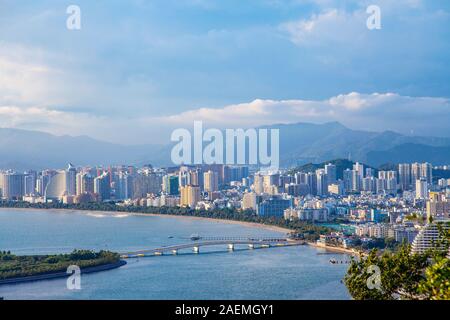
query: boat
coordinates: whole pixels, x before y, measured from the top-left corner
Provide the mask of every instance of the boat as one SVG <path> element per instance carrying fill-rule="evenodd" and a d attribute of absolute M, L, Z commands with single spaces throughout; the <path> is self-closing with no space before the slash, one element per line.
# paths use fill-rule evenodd
<path fill-rule="evenodd" d="M 197 234 L 192 234 L 190 237 L 191 240 L 194 241 L 199 240 L 202 238 Z"/>

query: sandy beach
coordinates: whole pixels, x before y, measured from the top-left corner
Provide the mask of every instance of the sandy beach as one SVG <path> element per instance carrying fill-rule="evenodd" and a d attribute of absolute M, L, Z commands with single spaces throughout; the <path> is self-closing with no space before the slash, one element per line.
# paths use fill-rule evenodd
<path fill-rule="evenodd" d="M 250 222 L 240 221 L 221 219 L 217 219 L 205 217 L 201 217 L 182 215 L 159 214 L 145 213 L 122 212 L 114 211 L 107 211 L 85 210 L 61 209 L 50 209 L 28 208 L 0 208 L 0 210 L 34 211 L 38 211 L 72 213 L 76 213 L 90 215 L 120 216 L 151 216 L 164 217 L 178 219 L 182 219 L 203 220 L 218 223 L 236 224 L 249 227 L 256 228 L 264 229 L 268 230 L 287 234 L 293 230 L 286 228 Z"/>
<path fill-rule="evenodd" d="M 307 244 L 313 247 L 321 249 L 324 249 L 331 252 L 342 253 L 348 254 L 350 255 L 357 256 L 361 255 L 359 253 L 352 250 L 353 249 L 340 248 L 342 247 L 325 246 L 310 242 L 307 242 Z"/>

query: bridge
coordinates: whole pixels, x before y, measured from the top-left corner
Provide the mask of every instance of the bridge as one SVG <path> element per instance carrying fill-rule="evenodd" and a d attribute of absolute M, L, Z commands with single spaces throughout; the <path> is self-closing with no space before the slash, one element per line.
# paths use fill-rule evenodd
<path fill-rule="evenodd" d="M 306 244 L 304 241 L 281 238 L 253 238 L 231 237 L 202 237 L 200 240 L 182 244 L 159 247 L 155 248 L 123 253 L 119 256 L 124 259 L 151 256 L 160 256 L 166 254 L 176 255 L 181 250 L 191 249 L 195 253 L 200 253 L 200 247 L 226 245 L 229 251 L 233 251 L 236 245 L 246 245 L 250 249 L 267 248 L 271 247 L 294 246 Z"/>

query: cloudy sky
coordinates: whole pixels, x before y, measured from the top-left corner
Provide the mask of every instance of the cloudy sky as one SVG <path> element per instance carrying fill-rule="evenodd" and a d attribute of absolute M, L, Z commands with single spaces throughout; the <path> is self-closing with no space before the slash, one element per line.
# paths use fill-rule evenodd
<path fill-rule="evenodd" d="M 339 121 L 352 128 L 378 131 L 393 130 L 407 134 L 450 136 L 450 1 L 426 0 L 245 0 L 97 0 L 0 0 L 0 126 L 44 131 L 56 134 L 87 135 L 104 140 L 128 144 L 168 142 L 172 128 L 184 127 L 191 128 L 194 120 L 203 120 L 206 126 L 222 127 L 248 127 L 274 123 Z M 73 3 L 81 7 L 81 30 L 71 31 L 66 28 L 66 8 Z M 381 30 L 368 30 L 366 8 L 373 3 L 381 8 Z"/>

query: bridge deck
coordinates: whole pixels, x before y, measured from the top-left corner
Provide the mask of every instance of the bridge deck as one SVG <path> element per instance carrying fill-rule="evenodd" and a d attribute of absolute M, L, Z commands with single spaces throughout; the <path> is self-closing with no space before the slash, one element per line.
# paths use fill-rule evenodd
<path fill-rule="evenodd" d="M 235 239 L 229 238 L 227 239 L 221 238 L 221 240 L 215 240 L 193 241 L 189 243 L 159 247 L 155 248 L 123 253 L 121 255 L 122 258 L 128 258 L 132 257 L 162 254 L 165 252 L 171 252 L 190 248 L 206 246 L 227 245 L 231 244 L 234 245 L 269 245 L 273 244 L 284 245 L 300 245 L 305 243 L 302 241 L 296 241 L 283 238 L 257 239 L 247 238 L 249 239 Z"/>

